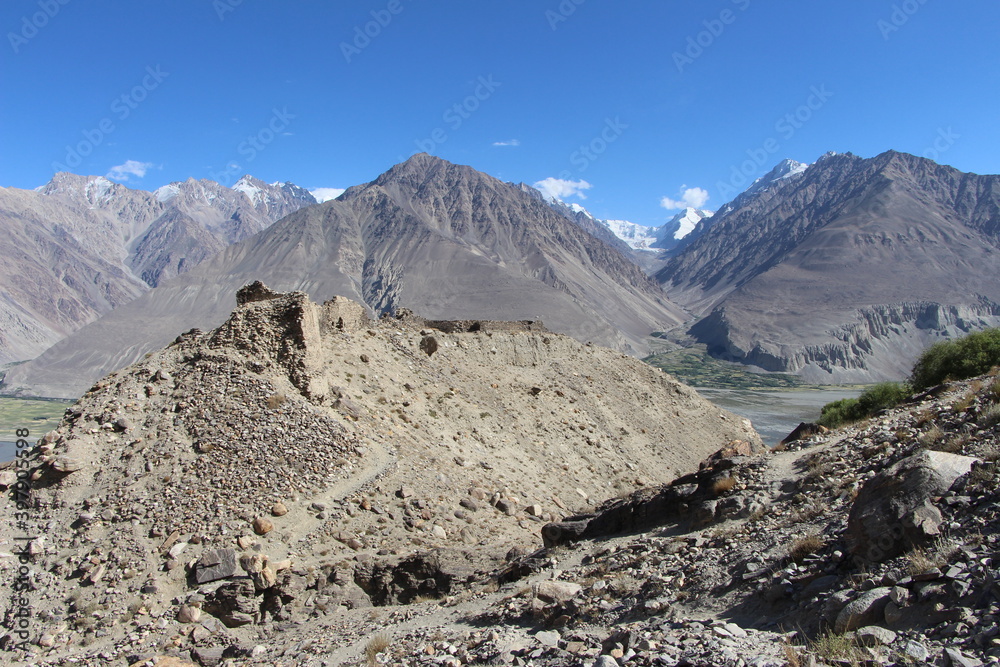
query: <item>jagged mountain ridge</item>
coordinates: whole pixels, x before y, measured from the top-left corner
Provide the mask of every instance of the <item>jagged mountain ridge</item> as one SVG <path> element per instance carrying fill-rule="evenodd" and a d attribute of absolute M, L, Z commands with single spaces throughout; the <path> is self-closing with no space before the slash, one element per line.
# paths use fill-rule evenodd
<path fill-rule="evenodd" d="M 5 260 L 0 276 L 0 363 L 28 360 L 87 323 L 134 298 L 164 280 L 190 268 L 230 244 L 257 233 L 284 215 L 316 201 L 305 191 L 291 184 L 269 185 L 246 175 L 231 189 L 212 181 L 191 179 L 163 187 L 154 192 L 132 189 L 102 177 L 57 173 L 50 182 L 34 191 L 0 187 L 0 250 Z"/>
<path fill-rule="evenodd" d="M 626 257 L 630 256 L 632 248 L 626 240 L 617 235 L 610 229 L 581 206 L 567 204 L 559 199 L 546 196 L 536 188 L 524 183 L 520 183 L 516 186 L 531 197 L 543 202 L 555 211 L 573 222 L 593 236 L 601 240 L 622 252 Z"/>
<path fill-rule="evenodd" d="M 364 303 L 375 312 L 390 312 L 403 307 L 440 319 L 543 320 L 550 329 L 621 349 L 641 346 L 648 332 L 674 326 L 688 317 L 667 299 L 657 284 L 611 246 L 599 241 L 518 188 L 466 167 L 421 154 L 387 171 L 370 183 L 350 188 L 336 200 L 297 211 L 264 232 L 233 246 L 60 342 L 37 359 L 9 371 L 4 389 L 50 396 L 77 396 L 96 378 L 125 365 L 191 327 L 210 328 L 224 320 L 237 288 L 258 278 L 280 290 L 302 290 L 318 301 L 341 295 Z"/>
<path fill-rule="evenodd" d="M 829 153 L 806 171 L 736 201 L 731 209 L 720 212 L 707 232 L 670 260 L 657 276 L 670 295 L 702 317 L 690 331 L 717 356 L 774 371 L 795 372 L 812 381 L 861 382 L 904 377 L 919 351 L 938 338 L 1000 323 L 1000 177 L 969 174 L 914 156 L 890 151 L 872 159 Z"/>

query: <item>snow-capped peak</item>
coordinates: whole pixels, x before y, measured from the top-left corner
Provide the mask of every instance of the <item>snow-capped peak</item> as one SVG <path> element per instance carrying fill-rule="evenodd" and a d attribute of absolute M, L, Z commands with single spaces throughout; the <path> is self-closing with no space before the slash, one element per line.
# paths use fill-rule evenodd
<path fill-rule="evenodd" d="M 749 187 L 720 209 L 717 214 L 725 214 L 737 207 L 749 196 L 765 191 L 776 183 L 796 178 L 805 172 L 812 165 L 789 159 L 784 159 L 765 175 L 755 180 Z"/>
<path fill-rule="evenodd" d="M 638 250 L 651 250 L 657 239 L 657 232 L 659 228 L 639 225 L 628 221 L 618 220 L 605 220 L 601 222 L 611 230 L 616 236 L 624 241 L 632 248 Z"/>
<path fill-rule="evenodd" d="M 784 159 L 767 174 L 757 179 L 751 187 L 751 189 L 758 184 L 768 185 L 777 181 L 788 179 L 804 172 L 810 165 L 790 159 Z"/>
<path fill-rule="evenodd" d="M 231 189 L 244 193 L 255 207 L 262 201 L 266 199 L 266 194 L 262 188 L 256 183 L 264 184 L 250 175 L 244 175 Z"/>
<path fill-rule="evenodd" d="M 684 238 L 694 230 L 699 222 L 714 215 L 713 211 L 698 209 L 692 207 L 688 207 L 676 215 L 662 227 L 658 229 L 669 231 L 671 229 L 675 230 L 672 235 L 673 239 L 678 241 Z"/>
<path fill-rule="evenodd" d="M 98 176 L 88 181 L 85 190 L 85 195 L 88 201 L 92 204 L 97 204 L 110 199 L 109 192 L 115 184 L 103 176 Z"/>
<path fill-rule="evenodd" d="M 180 194 L 180 189 L 179 184 L 174 183 L 163 186 L 154 191 L 154 195 L 158 202 L 164 203 L 169 201 Z"/>

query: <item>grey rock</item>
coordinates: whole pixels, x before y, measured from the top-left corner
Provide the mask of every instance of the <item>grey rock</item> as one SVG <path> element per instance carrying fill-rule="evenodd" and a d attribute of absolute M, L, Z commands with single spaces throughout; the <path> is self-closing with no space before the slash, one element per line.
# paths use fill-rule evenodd
<path fill-rule="evenodd" d="M 865 483 L 851 509 L 846 535 L 849 548 L 856 558 L 869 562 L 883 562 L 927 541 L 938 534 L 942 516 L 930 499 L 941 495 L 962 475 L 968 473 L 975 459 L 938 451 L 925 451 L 902 460 Z"/>
<path fill-rule="evenodd" d="M 861 644 L 871 647 L 890 644 L 896 640 L 897 636 L 895 632 L 879 626 L 868 626 L 860 628 L 856 632 L 856 637 Z"/>
<path fill-rule="evenodd" d="M 864 626 L 876 623 L 884 619 L 884 610 L 889 601 L 889 595 L 890 589 L 886 587 L 879 587 L 863 593 L 856 599 L 845 606 L 838 615 L 835 624 L 835 631 L 839 634 Z"/>
<path fill-rule="evenodd" d="M 559 633 L 555 631 L 541 631 L 535 634 L 535 638 L 543 645 L 551 647 L 557 647 L 561 637 Z"/>
<path fill-rule="evenodd" d="M 918 662 L 923 662 L 927 660 L 929 656 L 929 651 L 922 643 L 912 640 L 908 640 L 903 647 L 903 653 Z"/>
<path fill-rule="evenodd" d="M 981 660 L 967 656 L 959 650 L 954 648 L 945 648 L 944 653 L 948 664 L 954 667 L 980 667 L 983 663 Z"/>
<path fill-rule="evenodd" d="M 575 597 L 582 591 L 582 587 L 574 583 L 561 581 L 547 580 L 537 583 L 534 587 L 534 595 L 540 599 L 551 602 L 565 602 Z"/>
<path fill-rule="evenodd" d="M 199 585 L 218 580 L 232 577 L 238 574 L 240 570 L 238 564 L 236 551 L 232 549 L 217 549 L 206 552 L 195 565 L 195 580 Z"/>
<path fill-rule="evenodd" d="M 715 520 L 718 502 L 714 500 L 708 500 L 697 503 L 692 506 L 690 515 L 692 524 L 696 526 L 703 526 L 711 523 Z"/>

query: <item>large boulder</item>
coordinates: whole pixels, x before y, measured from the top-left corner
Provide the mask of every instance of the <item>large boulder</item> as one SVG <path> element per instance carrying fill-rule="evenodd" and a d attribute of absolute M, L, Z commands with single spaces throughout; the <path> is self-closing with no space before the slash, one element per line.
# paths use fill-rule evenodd
<path fill-rule="evenodd" d="M 848 547 L 856 559 L 865 562 L 882 562 L 923 544 L 938 534 L 942 516 L 934 503 L 935 499 L 945 493 L 957 479 L 970 471 L 975 458 L 934 451 L 925 451 L 902 460 L 865 483 L 851 509 L 847 529 Z"/>

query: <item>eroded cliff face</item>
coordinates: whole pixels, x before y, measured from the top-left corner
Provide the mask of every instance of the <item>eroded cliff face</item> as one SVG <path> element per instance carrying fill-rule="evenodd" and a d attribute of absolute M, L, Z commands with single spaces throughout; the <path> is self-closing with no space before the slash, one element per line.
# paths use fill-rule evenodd
<path fill-rule="evenodd" d="M 829 329 L 823 333 L 830 341 L 799 345 L 763 341 L 741 328 L 733 326 L 723 305 L 692 327 L 691 332 L 699 341 L 707 344 L 711 353 L 719 358 L 758 367 L 767 371 L 798 374 L 809 382 L 872 382 L 905 378 L 922 351 L 938 340 L 960 336 L 979 329 L 1000 326 L 1000 304 L 982 298 L 972 304 L 950 305 L 928 302 L 907 302 L 875 305 L 856 311 L 854 322 Z"/>

